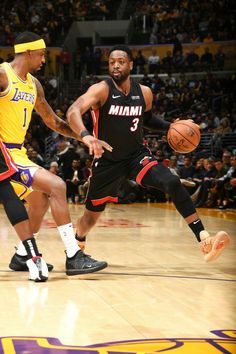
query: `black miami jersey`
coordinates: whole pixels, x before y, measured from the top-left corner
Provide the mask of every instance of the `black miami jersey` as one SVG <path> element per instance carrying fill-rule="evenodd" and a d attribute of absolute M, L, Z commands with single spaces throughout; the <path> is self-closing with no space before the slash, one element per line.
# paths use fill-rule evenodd
<path fill-rule="evenodd" d="M 108 97 L 104 105 L 96 111 L 92 112 L 94 123 L 94 133 L 96 137 L 109 143 L 113 148 L 112 152 L 105 151 L 100 159 L 94 159 L 86 201 L 86 209 L 94 211 L 100 211 L 104 210 L 106 203 L 110 201 L 114 202 L 118 201 L 118 194 L 120 186 L 125 179 L 134 179 L 138 184 L 142 184 L 142 179 L 150 168 L 157 164 L 157 160 L 152 155 L 149 149 L 143 145 L 143 118 L 145 110 L 145 102 L 140 85 L 131 79 L 131 83 L 130 92 L 127 96 L 117 89 L 112 79 L 107 79 L 106 82 L 109 88 L 109 92 Z"/>
<path fill-rule="evenodd" d="M 113 161 L 120 161 L 129 158 L 139 151 L 143 143 L 143 116 L 145 109 L 145 101 L 139 84 L 135 80 L 131 79 L 130 93 L 127 96 L 117 89 L 111 78 L 110 78 L 105 81 L 109 87 L 109 95 L 104 105 L 96 111 L 92 111 L 92 116 L 94 124 L 94 133 L 97 138 L 105 141 L 113 147 L 112 153 L 107 151 L 103 154 L 103 158 Z"/>

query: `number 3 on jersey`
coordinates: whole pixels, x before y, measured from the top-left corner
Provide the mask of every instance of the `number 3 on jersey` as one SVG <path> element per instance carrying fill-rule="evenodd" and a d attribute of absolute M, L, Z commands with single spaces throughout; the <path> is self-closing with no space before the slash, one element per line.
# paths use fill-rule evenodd
<path fill-rule="evenodd" d="M 132 132 L 136 131 L 138 126 L 139 120 L 139 118 L 134 118 L 132 122 L 133 124 L 130 129 Z"/>
<path fill-rule="evenodd" d="M 24 108 L 23 119 L 23 128 L 27 127 L 26 126 L 27 116 L 27 108 Z"/>

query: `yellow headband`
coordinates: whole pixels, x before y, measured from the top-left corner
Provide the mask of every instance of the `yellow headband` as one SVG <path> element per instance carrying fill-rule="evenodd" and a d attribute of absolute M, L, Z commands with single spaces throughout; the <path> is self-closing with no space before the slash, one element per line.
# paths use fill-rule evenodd
<path fill-rule="evenodd" d="M 46 48 L 46 47 L 45 43 L 43 39 L 41 39 L 31 42 L 23 43 L 14 45 L 14 50 L 16 54 L 19 53 L 26 52 L 28 50 L 37 50 L 41 49 Z"/>

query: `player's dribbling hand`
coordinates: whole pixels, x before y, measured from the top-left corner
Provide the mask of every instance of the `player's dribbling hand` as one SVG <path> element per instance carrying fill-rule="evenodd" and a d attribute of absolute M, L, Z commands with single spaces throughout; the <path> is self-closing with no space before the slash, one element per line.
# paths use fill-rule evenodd
<path fill-rule="evenodd" d="M 82 140 L 85 145 L 88 146 L 90 155 L 94 155 L 95 158 L 100 158 L 104 152 L 104 148 L 105 149 L 111 152 L 113 148 L 107 143 L 104 141 L 97 139 L 91 135 L 86 135 Z"/>

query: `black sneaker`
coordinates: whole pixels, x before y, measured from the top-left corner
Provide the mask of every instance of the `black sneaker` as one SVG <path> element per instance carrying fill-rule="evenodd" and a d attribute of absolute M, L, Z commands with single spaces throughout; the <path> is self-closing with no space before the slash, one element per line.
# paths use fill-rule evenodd
<path fill-rule="evenodd" d="M 26 257 L 28 256 L 22 256 L 15 253 L 12 258 L 9 265 L 9 268 L 15 271 L 28 271 L 28 268 L 26 262 L 28 258 Z M 48 270 L 49 272 L 53 270 L 53 265 L 47 263 Z"/>
<path fill-rule="evenodd" d="M 98 261 L 93 259 L 89 256 L 85 254 L 80 250 L 71 258 L 66 257 L 66 274 L 69 275 L 74 275 L 92 273 L 103 269 L 107 267 L 108 266 L 107 262 L 103 261 Z"/>

